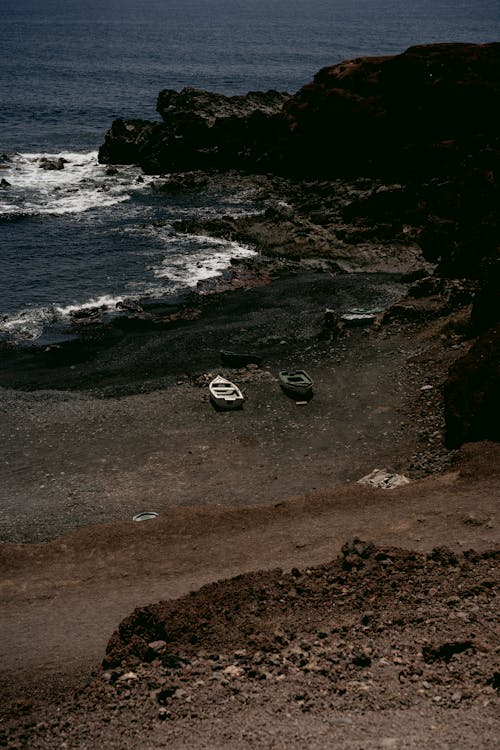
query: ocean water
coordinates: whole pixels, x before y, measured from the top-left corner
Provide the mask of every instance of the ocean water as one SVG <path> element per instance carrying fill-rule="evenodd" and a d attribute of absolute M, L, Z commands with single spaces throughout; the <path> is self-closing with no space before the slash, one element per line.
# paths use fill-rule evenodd
<path fill-rule="evenodd" d="M 252 248 L 194 236 L 178 239 L 170 225 L 180 217 L 250 212 L 258 209 L 249 196 L 212 191 L 195 197 L 171 197 L 156 191 L 151 177 L 140 182 L 135 167 L 120 168 L 117 176 L 110 176 L 97 161 L 97 149 L 114 117 L 155 117 L 156 94 L 163 88 L 199 87 L 230 94 L 273 88 L 295 92 L 323 66 L 361 55 L 396 54 L 413 44 L 442 41 L 488 42 L 500 40 L 500 3 L 496 0 L 303 0 L 17 0 L 0 0 L 2 52 L 0 64 L 0 177 L 11 185 L 0 190 L 0 337 L 27 343 L 45 340 L 72 311 L 98 304 L 113 307 L 119 299 L 170 295 L 224 269 L 230 257 L 252 254 Z M 39 168 L 42 156 L 66 159 L 64 170 L 49 171 Z"/>

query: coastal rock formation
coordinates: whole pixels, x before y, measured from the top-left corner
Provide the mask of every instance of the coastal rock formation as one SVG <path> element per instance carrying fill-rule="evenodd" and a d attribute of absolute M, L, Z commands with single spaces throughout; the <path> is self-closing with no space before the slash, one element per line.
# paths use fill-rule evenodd
<path fill-rule="evenodd" d="M 140 119 L 128 120 L 118 118 L 113 123 L 111 129 L 107 132 L 104 145 L 99 150 L 99 162 L 107 164 L 140 164 L 142 160 L 142 155 L 156 139 L 156 135 L 162 124 Z"/>
<path fill-rule="evenodd" d="M 161 91 L 157 108 L 164 122 L 115 120 L 98 155 L 102 163 L 138 163 L 147 173 L 238 169 L 318 179 L 368 177 L 401 182 L 401 188 L 377 192 L 360 206 L 356 200 L 345 208 L 353 216 L 360 212 L 366 220 L 415 224 L 420 227 L 418 241 L 427 259 L 438 266 L 438 273 L 450 277 L 482 278 L 484 266 L 496 260 L 500 234 L 500 220 L 498 215 L 500 160 L 500 43 L 480 45 L 452 43 L 416 46 L 397 56 L 360 58 L 321 69 L 312 81 L 293 96 L 273 91 L 231 97 L 192 89 Z"/>
<path fill-rule="evenodd" d="M 285 121 L 277 115 L 290 95 L 276 91 L 260 92 L 251 92 L 244 96 L 229 96 L 186 88 L 179 93 L 171 90 L 164 90 L 159 94 L 157 108 L 163 119 L 163 123 L 138 120 L 116 120 L 107 134 L 105 142 L 99 152 L 99 160 L 103 163 L 139 163 L 145 172 L 152 174 L 195 169 L 230 168 L 234 167 L 255 169 L 270 159 L 270 149 L 285 129 Z"/>
<path fill-rule="evenodd" d="M 105 163 L 120 161 L 121 145 L 135 143 L 137 161 L 149 172 L 214 168 L 240 168 L 319 176 L 386 174 L 408 176 L 453 173 L 463 158 L 492 149 L 497 144 L 500 121 L 500 44 L 436 44 L 412 47 L 402 54 L 389 57 L 360 58 L 323 68 L 311 82 L 292 96 L 274 91 L 229 97 L 188 88 L 179 93 L 169 90 L 160 92 L 157 108 L 163 119 L 163 124 L 117 120 L 107 135 L 99 157 Z"/>
<path fill-rule="evenodd" d="M 217 120 L 225 118 L 247 118 L 257 111 L 267 115 L 275 115 L 289 98 L 289 94 L 272 90 L 265 92 L 250 92 L 245 95 L 228 96 L 187 87 L 180 92 L 169 89 L 162 90 L 158 96 L 157 105 L 157 111 L 166 123 L 173 123 L 183 115 L 199 118 L 206 121 L 208 125 L 213 126 Z"/>
<path fill-rule="evenodd" d="M 460 159 L 497 140 L 500 117 L 500 44 L 437 44 L 412 47 L 402 54 L 391 57 L 360 58 L 322 69 L 310 84 L 303 87 L 285 107 L 291 137 L 290 144 L 296 166 L 307 172 L 424 175 L 454 171 Z"/>
<path fill-rule="evenodd" d="M 39 167 L 47 171 L 58 171 L 63 170 L 67 161 L 66 159 L 62 157 L 50 159 L 52 158 L 42 157 L 39 161 Z"/>

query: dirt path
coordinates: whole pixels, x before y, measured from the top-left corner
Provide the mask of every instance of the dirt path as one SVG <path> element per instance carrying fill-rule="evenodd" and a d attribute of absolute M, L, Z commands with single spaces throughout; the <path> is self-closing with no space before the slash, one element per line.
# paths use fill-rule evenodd
<path fill-rule="evenodd" d="M 107 641 L 118 622 L 135 607 L 166 598 L 178 597 L 204 584 L 252 570 L 311 565 L 335 558 L 345 540 L 356 535 L 380 543 L 427 551 L 444 543 L 455 549 L 490 548 L 500 541 L 497 515 L 500 490 L 498 473 L 492 471 L 500 456 L 499 448 L 485 445 L 462 470 L 390 491 L 353 486 L 282 501 L 269 506 L 242 509 L 223 507 L 171 509 L 155 521 L 139 524 L 128 522 L 86 528 L 71 536 L 42 545 L 4 545 L 0 548 L 2 572 L 1 593 L 2 670 L 4 684 L 11 695 L 63 690 L 69 685 L 85 681 L 102 659 Z"/>

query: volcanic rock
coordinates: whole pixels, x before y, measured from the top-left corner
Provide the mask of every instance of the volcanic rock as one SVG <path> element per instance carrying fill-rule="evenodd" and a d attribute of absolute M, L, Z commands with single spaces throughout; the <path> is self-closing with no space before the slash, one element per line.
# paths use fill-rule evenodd
<path fill-rule="evenodd" d="M 47 157 L 42 157 L 39 161 L 39 168 L 49 171 L 54 171 L 63 170 L 67 160 L 62 157 L 55 159 L 50 159 Z"/>
<path fill-rule="evenodd" d="M 165 172 L 218 168 L 250 168 L 259 170 L 259 163 L 269 160 L 269 149 L 274 144 L 277 132 L 285 128 L 284 120 L 278 118 L 278 114 L 290 95 L 276 91 L 260 92 L 251 92 L 244 96 L 227 96 L 185 87 L 180 93 L 170 90 L 164 90 L 159 94 L 157 109 L 163 118 L 164 123 L 150 123 L 140 120 L 115 120 L 99 153 L 99 160 L 104 163 L 139 163 L 146 172 L 153 174 Z"/>
<path fill-rule="evenodd" d="M 289 122 L 293 152 L 300 163 L 301 169 L 308 172 L 389 173 L 424 174 L 445 172 L 473 149 L 477 151 L 478 141 L 496 143 L 499 119 L 500 77 L 500 45 L 437 44 L 412 47 L 399 56 L 360 58 L 322 69 L 311 83 L 302 88 L 285 107 Z"/>
<path fill-rule="evenodd" d="M 231 97 L 188 88 L 179 93 L 168 89 L 159 94 L 157 109 L 164 123 L 116 120 L 100 151 L 99 159 L 106 163 L 135 158 L 149 172 L 213 168 L 246 168 L 316 176 L 371 174 L 414 176 L 455 172 L 459 164 L 471 155 L 498 150 L 498 130 L 500 123 L 500 43 L 482 45 L 450 43 L 416 46 L 397 56 L 360 58 L 324 68 L 293 97 L 276 91 L 256 92 Z"/>
<path fill-rule="evenodd" d="M 464 443 L 486 439 L 496 441 L 500 440 L 500 400 L 498 396 L 500 387 L 500 326 L 496 325 L 476 340 L 467 354 L 458 360 L 451 369 L 444 390 L 446 430 L 446 445 L 454 449 Z"/>

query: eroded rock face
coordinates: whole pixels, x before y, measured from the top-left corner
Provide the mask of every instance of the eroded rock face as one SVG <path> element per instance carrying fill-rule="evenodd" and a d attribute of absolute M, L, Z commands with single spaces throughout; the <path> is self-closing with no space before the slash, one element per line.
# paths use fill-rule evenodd
<path fill-rule="evenodd" d="M 496 257 L 500 234 L 499 202 L 500 194 L 500 43 L 479 45 L 454 43 L 416 46 L 397 56 L 360 58 L 322 69 L 311 82 L 291 97 L 277 91 L 251 92 L 243 96 L 228 96 L 187 88 L 180 92 L 165 90 L 159 94 L 157 109 L 164 122 L 115 120 L 99 153 L 101 163 L 139 163 L 147 173 L 168 173 L 191 170 L 232 169 L 329 179 L 341 176 L 372 176 L 402 183 L 400 189 L 378 194 L 362 208 L 353 204 L 346 209 L 379 223 L 399 217 L 401 224 L 421 224 L 419 243 L 428 261 L 438 264 L 438 272 L 443 276 L 480 278 L 484 271 L 484 259 L 490 264 Z"/>
<path fill-rule="evenodd" d="M 120 118 L 113 122 L 110 130 L 106 133 L 105 142 L 99 149 L 99 162 L 106 164 L 141 164 L 143 153 L 151 148 L 151 144 L 155 142 L 158 132 L 162 128 L 161 123 L 155 123 L 150 121 L 137 119 L 131 120 L 125 120 Z"/>
<path fill-rule="evenodd" d="M 157 102 L 157 111 L 165 122 L 170 123 L 175 122 L 180 115 L 189 115 L 206 120 L 208 125 L 214 125 L 217 120 L 223 118 L 236 118 L 248 117 L 257 110 L 266 115 L 273 115 L 280 111 L 284 103 L 291 97 L 288 93 L 271 90 L 264 92 L 250 92 L 245 95 L 228 96 L 188 87 L 179 92 L 170 89 L 166 89 L 160 92 Z"/>
<path fill-rule="evenodd" d="M 449 448 L 455 448 L 466 442 L 472 442 L 486 439 L 496 441 L 500 441 L 500 326 L 496 325 L 476 340 L 467 354 L 458 360 L 451 369 L 444 390 L 446 433 L 446 443 Z"/>

